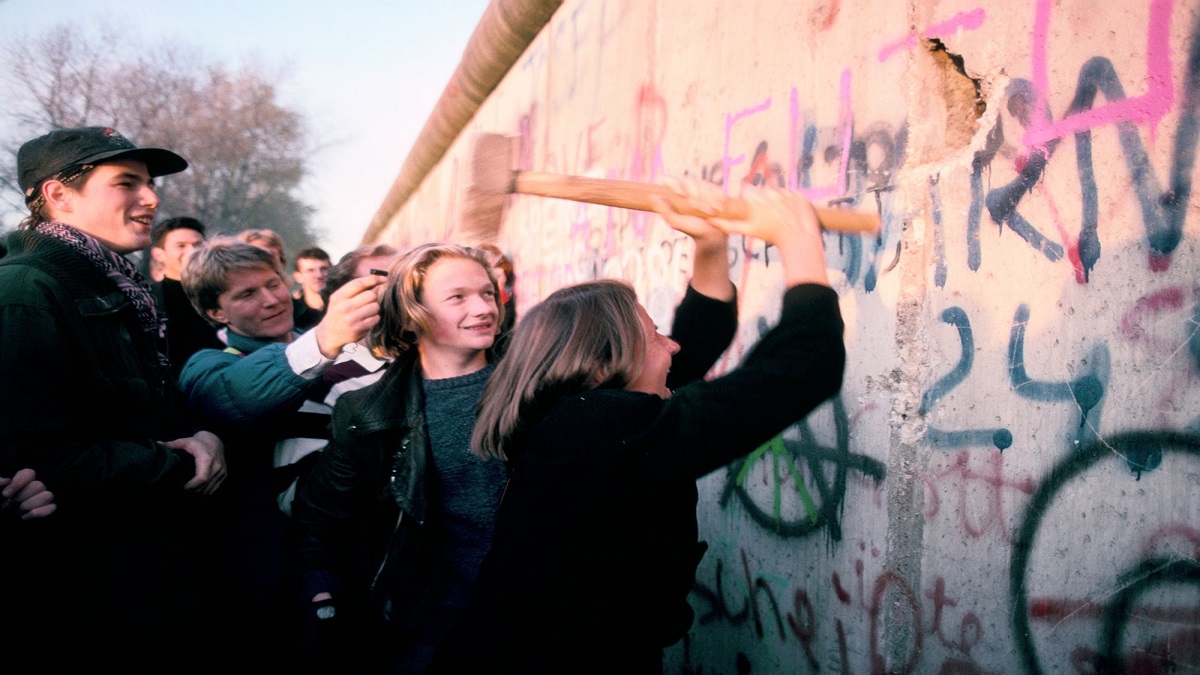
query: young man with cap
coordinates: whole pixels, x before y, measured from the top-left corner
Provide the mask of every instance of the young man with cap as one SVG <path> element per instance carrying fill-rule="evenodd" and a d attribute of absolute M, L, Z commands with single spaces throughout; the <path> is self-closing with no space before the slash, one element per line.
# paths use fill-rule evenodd
<path fill-rule="evenodd" d="M 50 671 L 110 665 L 127 672 L 177 670 L 185 647 L 196 648 L 195 625 L 186 619 L 196 608 L 187 589 L 204 576 L 188 564 L 185 515 L 194 512 L 195 500 L 218 489 L 225 475 L 223 445 L 215 435 L 185 426 L 175 411 L 163 327 L 149 286 L 124 255 L 147 247 L 158 202 L 152 178 L 185 170 L 188 162 L 169 150 L 138 147 L 111 128 L 58 129 L 24 144 L 17 153 L 18 179 L 31 213 L 8 239 L 9 254 L 0 262 L 0 391 L 6 392 L 0 411 L 0 475 L 9 476 L 28 466 L 53 489 L 58 508 L 55 516 L 5 527 L 0 568 L 7 608 L 14 613 L 0 638 L 8 650 L 31 654 Z"/>

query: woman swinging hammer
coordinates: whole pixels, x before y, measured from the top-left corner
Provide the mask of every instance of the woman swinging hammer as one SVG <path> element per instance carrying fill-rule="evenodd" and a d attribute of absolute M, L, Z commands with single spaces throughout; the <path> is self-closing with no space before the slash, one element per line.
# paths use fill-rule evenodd
<path fill-rule="evenodd" d="M 759 189 L 747 195 L 751 214 L 743 221 L 687 217 L 660 201 L 657 211 L 672 227 L 696 240 L 693 279 L 675 315 L 671 339 L 659 334 L 631 287 L 620 281 L 598 281 L 562 288 L 531 309 L 514 330 L 509 350 L 485 388 L 471 446 L 477 454 L 508 462 L 511 477 L 499 509 L 493 540 L 465 618 L 435 656 L 435 670 L 447 672 L 662 672 L 662 649 L 684 637 L 693 619 L 687 597 L 706 545 L 698 541 L 696 479 L 749 452 L 798 421 L 840 389 L 845 357 L 838 300 L 826 276 L 821 234 L 811 205 L 799 195 Z M 762 239 L 777 248 L 785 283 L 780 319 L 736 368 L 710 381 L 701 379 L 732 339 L 736 327 L 735 290 L 728 277 L 727 234 L 740 234 Z M 702 208 L 715 203 L 714 196 L 692 187 L 686 197 Z"/>

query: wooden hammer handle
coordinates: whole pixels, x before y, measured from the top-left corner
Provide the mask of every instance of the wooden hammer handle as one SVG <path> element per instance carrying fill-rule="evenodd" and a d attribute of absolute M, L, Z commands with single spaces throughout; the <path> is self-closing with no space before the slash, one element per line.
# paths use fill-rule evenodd
<path fill-rule="evenodd" d="M 746 200 L 734 197 L 725 197 L 724 203 L 716 214 L 707 214 L 694 209 L 671 189 L 660 185 L 627 181 L 569 176 L 537 172 L 515 172 L 513 192 L 644 211 L 652 211 L 651 197 L 663 197 L 682 214 L 702 217 L 710 215 L 731 219 L 744 219 L 750 214 Z M 880 217 L 873 213 L 818 207 L 814 206 L 820 225 L 828 230 L 844 232 L 875 233 L 880 229 Z"/>

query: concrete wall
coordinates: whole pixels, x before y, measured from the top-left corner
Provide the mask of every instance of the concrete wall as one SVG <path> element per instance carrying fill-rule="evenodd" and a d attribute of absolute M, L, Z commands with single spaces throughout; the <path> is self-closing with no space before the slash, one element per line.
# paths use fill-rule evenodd
<path fill-rule="evenodd" d="M 840 397 L 750 457 L 702 480 L 699 519 L 711 548 L 700 568 L 692 600 L 698 618 L 687 640 L 668 651 L 667 672 L 1076 672 L 1093 673 L 1106 654 L 1143 673 L 1200 667 L 1200 303 L 1197 204 L 1192 197 L 1200 89 L 1200 4 L 1194 0 L 952 0 L 868 1 L 566 0 L 380 239 L 401 245 L 463 237 L 463 189 L 470 180 L 470 132 L 496 131 L 519 135 L 519 162 L 526 169 L 650 181 L 669 175 L 697 175 L 729 189 L 763 181 L 882 212 L 885 227 L 878 237 L 827 235 L 828 261 L 848 324 L 849 371 Z M 665 324 L 690 270 L 688 242 L 646 214 L 530 197 L 513 197 L 497 240 L 515 259 L 519 309 L 528 307 L 561 285 L 610 275 L 631 279 L 655 320 Z M 730 248 L 731 273 L 741 289 L 742 330 L 718 371 L 733 367 L 777 312 L 781 285 L 773 254 L 759 243 L 738 241 Z"/>

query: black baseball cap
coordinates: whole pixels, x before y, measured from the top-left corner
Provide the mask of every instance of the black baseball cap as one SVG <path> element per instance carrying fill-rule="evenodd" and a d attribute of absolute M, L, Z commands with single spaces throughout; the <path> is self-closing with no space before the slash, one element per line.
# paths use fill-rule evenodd
<path fill-rule="evenodd" d="M 28 200 L 40 184 L 69 168 L 119 159 L 132 159 L 144 162 L 151 177 L 173 174 L 185 170 L 189 163 L 176 153 L 160 148 L 139 148 L 114 129 L 105 127 L 85 127 L 55 130 L 22 145 L 17 154 L 18 184 Z"/>

